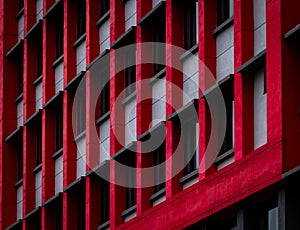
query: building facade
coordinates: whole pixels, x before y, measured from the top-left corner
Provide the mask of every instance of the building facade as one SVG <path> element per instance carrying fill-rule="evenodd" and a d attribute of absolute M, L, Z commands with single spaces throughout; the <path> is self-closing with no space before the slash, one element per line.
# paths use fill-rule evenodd
<path fill-rule="evenodd" d="M 300 1 L 294 0 L 70 0 L 0 0 L 0 229 L 204 229 L 208 230 L 223 229 L 300 229 L 299 173 L 300 169 L 300 102 L 299 79 L 300 43 Z M 212 105 L 222 97 L 220 106 Z"/>

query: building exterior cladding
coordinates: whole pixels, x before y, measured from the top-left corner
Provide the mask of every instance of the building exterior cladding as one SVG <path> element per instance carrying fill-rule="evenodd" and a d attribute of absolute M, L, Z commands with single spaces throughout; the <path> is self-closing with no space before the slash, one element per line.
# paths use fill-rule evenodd
<path fill-rule="evenodd" d="M 245 229 L 300 229 L 299 167 L 300 134 L 299 103 L 300 20 L 299 16 L 300 2 L 296 0 L 169 0 L 0 0 L 0 157 L 0 229 Z M 220 150 L 211 164 L 206 148 L 210 139 L 212 121 L 208 99 L 218 88 L 223 93 L 227 124 L 224 141 L 220 141 Z M 101 92 L 99 99 L 92 92 L 93 82 L 93 69 L 104 57 L 108 57 L 105 70 L 99 69 L 100 84 L 109 81 Z M 146 140 L 163 133 L 166 137 L 162 144 L 148 154 L 142 154 Z M 141 64 L 144 57 L 162 58 L 164 64 Z M 134 43 L 134 53 L 118 54 L 118 48 Z M 112 182 L 118 179 L 137 185 L 137 188 L 127 188 Z M 145 179 L 143 168 L 157 165 L 161 165 Z M 120 171 L 116 162 L 135 168 L 134 172 Z M 84 96 L 74 100 L 80 82 L 84 82 L 82 91 Z M 163 46 L 152 44 L 150 51 L 140 44 L 146 42 L 162 42 Z M 119 72 L 118 65 L 126 63 L 137 64 Z M 179 148 L 182 155 L 179 162 L 174 159 L 174 151 Z M 191 109 L 196 110 L 196 120 L 185 115 Z M 215 78 L 214 84 L 207 79 L 207 67 Z M 188 51 L 176 52 L 170 45 L 183 48 Z M 153 180 L 153 186 L 143 186 L 145 180 Z M 184 73 L 171 67 L 178 62 Z M 97 175 L 109 175 L 110 183 Z M 194 62 L 191 53 L 201 60 Z M 96 109 L 91 106 L 91 100 L 96 104 Z M 92 129 L 96 124 L 97 136 Z"/>

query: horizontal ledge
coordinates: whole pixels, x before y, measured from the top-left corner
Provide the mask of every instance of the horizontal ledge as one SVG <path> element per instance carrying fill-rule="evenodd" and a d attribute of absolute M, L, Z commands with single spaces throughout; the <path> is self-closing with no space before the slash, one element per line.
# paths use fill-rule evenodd
<path fill-rule="evenodd" d="M 96 63 L 100 61 L 100 59 L 104 57 L 105 55 L 110 53 L 110 49 L 106 49 L 97 57 L 88 65 L 87 64 L 86 70 L 90 70 Z"/>
<path fill-rule="evenodd" d="M 7 143 L 15 141 L 16 138 L 18 138 L 18 136 L 22 134 L 23 126 L 19 126 L 17 129 L 12 132 L 9 136 L 5 138 L 5 142 L 9 142 Z"/>
<path fill-rule="evenodd" d="M 179 179 L 179 183 L 182 184 L 183 184 L 195 178 L 199 175 L 198 169 L 194 170 L 193 172 L 191 172 L 183 177 Z"/>
<path fill-rule="evenodd" d="M 166 74 L 166 67 L 163 68 L 163 69 L 156 74 L 150 79 L 149 80 L 149 84 L 152 85 L 160 79 L 164 77 Z"/>
<path fill-rule="evenodd" d="M 198 48 L 199 44 L 198 43 L 196 44 L 191 48 L 182 54 L 179 58 L 180 62 L 184 62 L 186 59 L 192 55 L 193 55 L 198 52 Z M 198 61 L 198 56 L 197 59 Z"/>
<path fill-rule="evenodd" d="M 130 44 L 135 43 L 136 30 L 136 26 L 132 26 L 115 41 L 111 46 L 111 48 L 116 49 L 121 47 L 125 45 L 129 45 Z"/>
<path fill-rule="evenodd" d="M 25 215 L 24 219 L 26 220 L 27 219 L 34 218 L 36 214 L 37 215 L 38 215 L 41 209 L 40 205 L 39 207 L 35 208 L 34 210 L 30 212 L 26 215 Z"/>
<path fill-rule="evenodd" d="M 53 206 L 51 205 L 56 205 L 57 201 L 62 198 L 62 192 L 60 192 L 56 194 L 50 198 L 45 202 L 44 202 L 42 206 L 44 207 Z"/>
<path fill-rule="evenodd" d="M 298 24 L 284 35 L 284 39 L 290 41 L 295 41 L 299 42 L 300 32 L 300 24 Z"/>
<path fill-rule="evenodd" d="M 217 36 L 232 25 L 234 24 L 234 18 L 233 16 L 229 18 L 228 19 L 218 26 L 213 30 L 212 34 L 215 38 Z"/>
<path fill-rule="evenodd" d="M 42 170 L 42 163 L 41 163 L 35 167 L 32 171 L 33 174 L 37 174 L 38 172 Z"/>
<path fill-rule="evenodd" d="M 15 56 L 19 57 L 18 56 L 17 54 L 21 51 L 23 51 L 20 49 L 24 47 L 23 46 L 24 40 L 22 39 L 20 40 L 6 53 L 6 57 L 9 58 Z"/>
<path fill-rule="evenodd" d="M 55 160 L 61 156 L 63 155 L 63 148 L 61 148 L 55 152 L 52 156 L 52 159 Z"/>
<path fill-rule="evenodd" d="M 42 83 L 43 76 L 41 74 L 40 76 L 36 78 L 36 79 L 32 84 L 35 88 L 38 84 Z"/>
<path fill-rule="evenodd" d="M 160 190 L 149 197 L 149 201 L 152 202 L 165 195 L 166 193 L 166 188 L 164 188 Z"/>
<path fill-rule="evenodd" d="M 85 42 L 86 37 L 86 33 L 85 33 L 78 38 L 76 40 L 73 45 L 73 48 L 77 48 L 84 40 Z"/>
<path fill-rule="evenodd" d="M 154 133 L 163 131 L 160 129 L 165 129 L 166 125 L 165 126 L 165 121 L 162 121 L 160 122 L 151 128 L 140 135 L 137 139 L 139 141 L 144 141 L 149 139 L 151 135 L 156 134 Z"/>
<path fill-rule="evenodd" d="M 132 154 L 135 154 L 136 150 L 136 141 L 134 141 L 128 144 L 128 145 L 124 147 L 113 155 L 112 156 L 111 158 L 116 160 L 123 157 L 124 153 L 128 152 L 132 152 Z"/>
<path fill-rule="evenodd" d="M 227 76 L 223 78 L 214 85 L 209 88 L 204 92 L 200 95 L 200 98 L 204 98 L 213 92 L 218 88 L 222 88 L 226 83 L 230 83 L 230 81 L 233 85 L 234 74 L 231 74 L 227 75 Z"/>
<path fill-rule="evenodd" d="M 85 176 L 81 176 L 81 177 L 77 179 L 71 183 L 62 191 L 67 192 L 74 190 L 82 185 L 85 181 Z"/>
<path fill-rule="evenodd" d="M 217 164 L 234 155 L 234 149 L 231 149 L 226 152 L 220 155 L 215 159 L 214 163 Z"/>
<path fill-rule="evenodd" d="M 19 180 L 14 184 L 14 188 L 17 188 L 15 189 L 19 188 L 22 184 L 23 186 L 23 178 Z"/>
<path fill-rule="evenodd" d="M 35 124 L 41 117 L 42 110 L 39 110 L 37 111 L 30 117 L 25 121 L 24 125 L 27 126 L 32 125 L 30 124 Z"/>
<path fill-rule="evenodd" d="M 296 174 L 300 173 L 300 166 L 298 166 L 282 174 L 282 178 L 285 179 L 290 177 Z"/>
<path fill-rule="evenodd" d="M 59 64 L 63 63 L 64 58 L 64 54 L 63 54 L 55 60 L 52 65 L 52 68 L 55 69 Z"/>
<path fill-rule="evenodd" d="M 22 16 L 24 15 L 24 7 L 22 7 L 17 14 L 16 17 L 17 20 Z"/>
<path fill-rule="evenodd" d="M 96 122 L 96 125 L 99 126 L 105 121 L 109 118 L 110 118 L 110 111 L 107 112 L 100 117 Z"/>
<path fill-rule="evenodd" d="M 135 99 L 136 99 L 136 91 L 134 91 L 134 92 L 124 98 L 122 102 L 122 106 L 124 107 L 129 103 Z"/>
<path fill-rule="evenodd" d="M 26 34 L 24 37 L 25 39 L 29 39 L 35 36 L 39 31 L 40 30 L 42 29 L 42 20 L 38 20 L 40 21 L 36 22 Z"/>
<path fill-rule="evenodd" d="M 56 0 L 56 2 L 48 9 L 43 18 L 49 18 L 53 17 L 57 14 L 60 9 L 61 11 L 63 6 L 62 2 L 64 1 L 60 0 Z"/>
<path fill-rule="evenodd" d="M 86 131 L 85 130 L 83 131 L 76 136 L 75 135 L 74 141 L 76 142 L 80 140 L 86 136 Z"/>
<path fill-rule="evenodd" d="M 96 230 L 100 230 L 108 228 L 110 225 L 110 220 L 109 220 L 105 222 L 96 228 L 98 229 Z"/>
<path fill-rule="evenodd" d="M 7 230 L 22 229 L 22 220 L 20 219 L 18 220 L 11 225 L 4 230 Z"/>
<path fill-rule="evenodd" d="M 179 116 L 184 116 L 180 114 L 184 114 L 188 111 L 193 108 L 195 108 L 196 111 L 198 111 L 198 99 L 193 99 L 193 100 L 189 102 L 185 105 L 170 115 L 169 114 L 168 119 L 169 121 L 179 118 Z"/>
<path fill-rule="evenodd" d="M 65 90 L 69 90 L 74 89 L 78 87 L 79 83 L 85 75 L 86 72 L 85 71 L 81 71 L 81 72 L 77 74 L 74 78 L 70 80 L 68 84 L 64 87 Z"/>
<path fill-rule="evenodd" d="M 165 18 L 166 17 L 161 17 L 161 14 L 165 14 L 166 4 L 166 2 L 164 1 L 162 1 L 158 4 L 147 13 L 144 17 L 139 20 L 137 24 L 140 25 L 144 25 L 149 24 L 157 19 Z"/>
<path fill-rule="evenodd" d="M 102 162 L 97 166 L 93 169 L 91 169 L 88 173 L 87 171 L 86 177 L 90 177 L 94 175 L 101 175 L 99 174 L 104 175 L 101 173 L 105 173 L 107 172 L 109 173 L 110 168 L 110 164 L 109 162 L 111 161 L 107 160 L 105 160 Z M 100 176 L 99 179 L 101 179 Z"/>
<path fill-rule="evenodd" d="M 96 23 L 96 27 L 98 27 L 99 28 L 104 22 L 110 18 L 110 10 L 109 10 L 101 17 L 100 18 Z"/>
<path fill-rule="evenodd" d="M 237 73 L 243 73 L 241 74 L 253 72 L 259 68 L 260 67 L 264 65 L 265 65 L 266 61 L 266 50 L 263 51 L 256 55 L 241 66 L 242 67 L 237 68 Z"/>
<path fill-rule="evenodd" d="M 123 218 L 129 215 L 130 214 L 135 212 L 136 210 L 136 205 L 133 205 L 133 206 L 125 210 L 121 213 L 121 215 Z"/>
<path fill-rule="evenodd" d="M 15 99 L 14 103 L 17 104 L 23 100 L 23 92 Z"/>
<path fill-rule="evenodd" d="M 53 108 L 57 109 L 61 109 L 62 108 L 58 108 L 56 107 L 59 102 L 60 101 L 62 100 L 63 92 L 64 91 L 60 91 L 57 93 L 47 102 L 46 103 L 43 107 L 44 109 Z"/>

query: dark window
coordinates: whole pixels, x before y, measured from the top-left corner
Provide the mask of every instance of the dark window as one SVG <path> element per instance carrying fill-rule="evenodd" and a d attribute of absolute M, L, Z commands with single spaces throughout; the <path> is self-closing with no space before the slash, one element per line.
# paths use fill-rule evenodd
<path fill-rule="evenodd" d="M 56 230 L 62 230 L 62 214 L 63 216 L 62 211 L 62 206 L 63 205 L 59 204 L 57 209 L 56 210 Z"/>
<path fill-rule="evenodd" d="M 63 53 L 63 19 L 62 15 L 60 15 L 57 21 L 56 26 L 56 58 L 59 58 Z"/>
<path fill-rule="evenodd" d="M 22 94 L 23 92 L 23 52 L 21 52 L 21 54 L 18 58 L 18 95 Z"/>
<path fill-rule="evenodd" d="M 110 82 L 108 81 L 102 89 L 100 95 L 100 116 L 104 115 L 106 113 L 110 110 Z"/>
<path fill-rule="evenodd" d="M 153 30 L 153 37 L 154 47 L 153 54 L 153 75 L 157 74 L 159 72 L 165 67 L 164 62 L 165 64 L 165 46 L 162 50 L 161 45 L 154 43 L 165 43 L 165 21 L 163 20 L 156 25 L 155 26 Z"/>
<path fill-rule="evenodd" d="M 42 133 L 41 126 L 38 126 L 36 129 L 36 164 L 37 166 L 41 164 L 42 162 Z"/>
<path fill-rule="evenodd" d="M 79 38 L 85 33 L 86 29 L 86 4 L 85 0 L 78 0 L 77 3 L 77 38 Z"/>
<path fill-rule="evenodd" d="M 266 94 L 267 92 L 267 87 L 266 74 L 266 70 L 264 70 L 264 92 L 262 93 Z"/>
<path fill-rule="evenodd" d="M 197 42 L 196 39 L 197 36 L 196 31 L 196 25 L 197 21 L 196 16 L 196 4 L 197 2 L 193 0 L 188 0 L 186 4 L 185 5 L 185 15 L 184 20 L 185 18 L 184 25 L 184 47 L 187 51 L 188 50 L 193 47 L 196 43 Z"/>
<path fill-rule="evenodd" d="M 62 108 L 60 107 L 56 112 L 56 123 L 55 121 L 56 129 L 56 151 L 60 150 L 62 148 L 63 144 L 63 117 Z"/>
<path fill-rule="evenodd" d="M 129 168 L 126 174 L 126 186 L 127 184 L 126 191 L 126 209 L 128 209 L 132 207 L 136 204 L 136 187 L 135 189 L 136 183 L 136 174 L 134 169 L 136 164 L 135 164 L 136 159 L 135 157 L 129 160 L 131 161 L 126 164 L 130 169 Z"/>
<path fill-rule="evenodd" d="M 42 36 L 39 36 L 37 39 L 37 77 L 40 77 L 42 74 Z"/>
<path fill-rule="evenodd" d="M 125 70 L 125 79 L 126 97 L 134 92 L 135 92 L 136 88 L 135 81 L 136 83 L 136 68 L 135 64 L 136 60 L 136 56 L 135 52 L 128 52 L 126 56 L 125 63 L 126 61 L 126 66 L 128 66 Z"/>
<path fill-rule="evenodd" d="M 18 144 L 17 142 L 17 146 L 18 156 L 17 154 L 18 160 L 17 158 L 18 162 L 17 175 L 17 179 L 18 181 L 22 179 L 23 177 L 23 146 L 22 135 L 19 139 Z"/>
<path fill-rule="evenodd" d="M 197 129 L 196 131 L 197 126 L 195 122 L 190 121 L 185 124 L 184 125 L 183 129 L 184 145 L 184 163 L 185 161 L 184 175 L 189 175 L 187 174 L 191 173 L 197 169 L 197 155 L 196 157 L 197 151 Z"/>
<path fill-rule="evenodd" d="M 104 16 L 109 10 L 110 8 L 110 1 L 108 0 L 100 0 L 100 17 Z"/>
<path fill-rule="evenodd" d="M 77 105 L 76 110 L 76 125 L 77 135 L 81 133 L 85 130 L 85 118 L 86 120 L 85 113 L 86 110 L 85 105 L 85 90 L 83 90 L 80 97 L 79 95 L 77 98 L 76 105 Z"/>
<path fill-rule="evenodd" d="M 85 192 L 81 191 L 80 191 L 78 195 L 77 202 L 77 224 L 78 228 L 76 229 L 85 229 Z M 82 187 L 81 190 L 83 190 Z"/>
<path fill-rule="evenodd" d="M 165 161 L 165 153 L 166 155 L 165 148 L 165 141 L 154 153 L 154 166 L 158 166 L 159 164 L 159 167 L 155 168 L 154 175 L 154 185 L 155 183 L 154 189 L 154 193 L 155 193 L 165 188 L 165 182 L 160 183 L 158 182 L 165 181 L 165 168 L 163 164 Z"/>
<path fill-rule="evenodd" d="M 233 119 L 234 107 L 234 100 L 233 87 L 233 83 L 228 82 L 223 85 L 222 84 L 221 88 L 224 98 L 226 110 L 226 128 L 225 137 L 220 151 L 220 155 L 221 155 L 233 149 L 233 131 L 234 123 Z"/>
<path fill-rule="evenodd" d="M 232 4 L 233 4 L 232 0 L 217 0 L 217 26 L 221 25 L 224 22 L 228 19 L 233 15 L 232 11 L 233 7 Z"/>
<path fill-rule="evenodd" d="M 19 0 L 19 10 L 22 10 L 24 7 L 24 0 Z"/>
<path fill-rule="evenodd" d="M 109 207 L 110 199 L 110 184 L 106 181 L 102 181 L 101 186 L 101 205 L 101 212 L 100 210 L 101 218 L 101 224 L 102 224 L 108 221 L 110 216 L 109 210 L 110 211 Z"/>

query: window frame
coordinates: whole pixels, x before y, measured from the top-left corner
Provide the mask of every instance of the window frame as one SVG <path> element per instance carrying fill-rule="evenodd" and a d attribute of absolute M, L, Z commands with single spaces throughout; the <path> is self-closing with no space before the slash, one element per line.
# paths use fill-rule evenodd
<path fill-rule="evenodd" d="M 43 56 L 42 36 L 40 33 L 38 37 L 37 36 L 36 45 L 36 74 L 37 76 L 35 77 L 40 78 L 38 77 L 42 76 L 43 62 L 42 64 L 43 60 L 42 62 Z"/>
<path fill-rule="evenodd" d="M 196 134 L 197 134 L 198 122 L 197 122 L 190 120 L 183 125 L 183 138 L 184 162 L 184 176 L 188 175 L 198 169 L 198 161 L 197 163 L 198 155 L 197 157 L 198 151 L 198 138 Z M 194 152 L 190 152 L 194 150 Z"/>
<path fill-rule="evenodd" d="M 63 19 L 62 14 L 60 14 L 56 22 L 56 54 L 56 59 L 57 59 L 62 56 L 64 52 L 63 41 L 64 32 L 63 27 Z"/>
<path fill-rule="evenodd" d="M 110 111 L 110 81 L 108 81 L 102 89 L 100 93 L 100 117 L 101 117 L 106 114 L 106 113 Z"/>
<path fill-rule="evenodd" d="M 55 112 L 55 134 L 56 132 L 55 139 L 56 151 L 59 151 L 63 146 L 63 115 L 62 106 L 60 105 L 58 109 Z"/>
<path fill-rule="evenodd" d="M 136 64 L 135 66 L 136 60 L 136 52 L 133 53 L 129 51 L 126 53 L 125 60 L 126 66 L 129 66 L 124 70 L 125 82 L 125 91 L 126 97 L 132 94 L 136 91 Z"/>
<path fill-rule="evenodd" d="M 222 24 L 231 17 L 233 16 L 230 12 L 231 8 L 231 4 L 233 4 L 231 0 L 217 0 L 217 5 L 216 3 L 217 11 L 216 9 L 217 16 L 216 20 L 217 24 L 217 26 L 220 26 Z"/>
<path fill-rule="evenodd" d="M 196 6 L 197 0 L 188 0 L 186 4 L 184 6 L 184 48 L 187 50 L 191 49 L 197 42 L 197 20 L 196 15 L 197 17 L 196 8 L 197 10 Z"/>
<path fill-rule="evenodd" d="M 110 220 L 110 185 L 108 181 L 103 180 L 101 181 L 100 190 L 100 203 L 101 201 L 100 210 L 100 220 L 101 224 L 103 224 Z"/>
<path fill-rule="evenodd" d="M 165 167 L 161 167 L 166 165 L 162 164 L 165 162 L 166 158 L 166 147 L 165 140 L 160 147 L 154 151 L 153 161 L 154 171 L 154 186 L 153 191 L 154 189 L 154 194 L 164 189 L 165 187 L 165 180 L 166 176 Z M 164 182 L 158 184 L 161 180 L 160 178 L 163 176 L 164 178 Z M 158 166 L 159 164 L 159 168 Z M 155 167 L 156 166 L 158 167 Z"/>
<path fill-rule="evenodd" d="M 160 56 L 162 54 L 163 62 L 165 63 L 166 55 L 166 51 L 165 47 L 162 53 L 161 51 L 160 46 L 154 44 L 157 43 L 165 43 L 166 39 L 166 31 L 165 20 L 163 19 L 161 20 L 160 20 L 153 26 L 152 35 L 152 39 L 154 43 L 153 50 L 153 75 L 155 75 L 165 68 L 165 64 L 160 64 L 156 63 L 156 60 L 160 60 L 161 59 Z"/>
<path fill-rule="evenodd" d="M 36 166 L 40 166 L 38 165 L 42 164 L 42 129 L 41 125 L 37 125 L 36 128 Z M 39 122 L 40 124 L 40 121 Z"/>
<path fill-rule="evenodd" d="M 78 39 L 86 33 L 86 1 L 84 0 L 77 0 L 77 13 L 76 31 L 76 35 L 77 39 Z"/>
<path fill-rule="evenodd" d="M 100 18 L 104 16 L 110 9 L 110 1 L 108 0 L 100 0 Z"/>
<path fill-rule="evenodd" d="M 21 181 L 19 180 L 23 179 L 23 140 L 21 135 L 19 138 L 19 140 L 17 144 L 17 181 Z"/>

